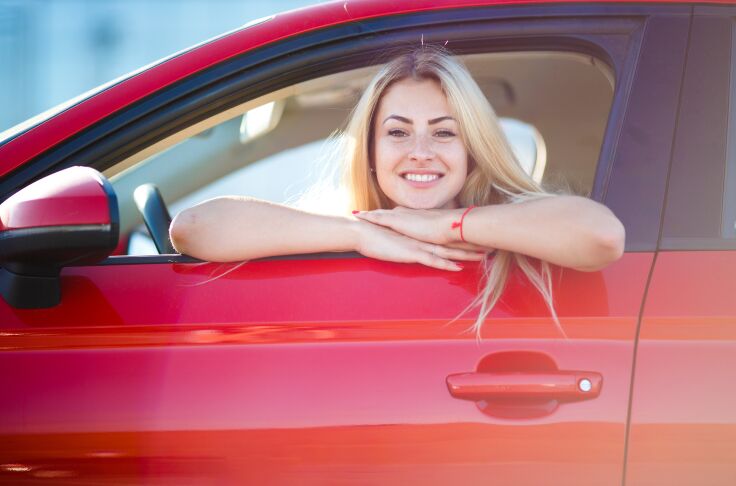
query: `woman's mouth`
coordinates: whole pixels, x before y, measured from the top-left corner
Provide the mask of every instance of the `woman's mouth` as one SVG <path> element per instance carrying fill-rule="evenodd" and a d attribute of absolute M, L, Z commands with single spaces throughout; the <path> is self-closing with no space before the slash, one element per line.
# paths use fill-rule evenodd
<path fill-rule="evenodd" d="M 409 172 L 401 173 L 401 177 L 413 186 L 416 187 L 422 187 L 431 186 L 442 178 L 444 174 L 438 173 L 425 173 Z"/>

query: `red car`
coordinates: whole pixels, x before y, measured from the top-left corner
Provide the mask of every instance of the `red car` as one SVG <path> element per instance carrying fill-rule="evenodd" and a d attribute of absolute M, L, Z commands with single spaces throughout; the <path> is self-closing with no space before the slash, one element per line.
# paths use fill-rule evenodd
<path fill-rule="evenodd" d="M 0 480 L 6 484 L 325 484 L 732 485 L 736 480 L 736 26 L 736 4 L 667 2 L 567 3 L 480 0 L 392 1 L 333 2 L 274 16 L 178 54 L 4 134 L 0 147 Z M 367 78 L 394 48 L 422 43 L 443 44 L 461 56 L 500 115 L 527 128 L 529 172 L 548 185 L 587 195 L 609 206 L 627 228 L 626 254 L 602 272 L 555 271 L 554 295 L 563 333 L 559 331 L 539 294 L 516 273 L 485 325 L 481 341 L 467 330 L 475 314 L 464 311 L 477 292 L 481 272 L 473 265 L 458 273 L 368 259 L 356 254 L 320 254 L 220 265 L 171 254 L 166 203 L 188 205 L 213 182 L 240 174 L 254 192 L 275 181 L 290 184 L 299 162 L 280 163 L 277 158 L 324 139 L 343 122 Z M 160 254 L 134 255 L 129 242 L 144 220 Z M 270 167 L 277 171 L 259 179 L 257 172 Z"/>

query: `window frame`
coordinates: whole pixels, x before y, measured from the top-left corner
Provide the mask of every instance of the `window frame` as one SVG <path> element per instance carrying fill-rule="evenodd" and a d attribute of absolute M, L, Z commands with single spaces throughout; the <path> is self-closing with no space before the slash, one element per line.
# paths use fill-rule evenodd
<path fill-rule="evenodd" d="M 380 54 L 389 46 L 414 45 L 421 36 L 427 43 L 445 39 L 456 54 L 518 50 L 567 50 L 593 56 L 612 66 L 616 79 L 614 95 L 599 159 L 591 198 L 607 203 L 614 161 L 620 154 L 620 139 L 624 123 L 629 116 L 630 91 L 642 53 L 646 27 L 655 17 L 680 19 L 689 14 L 690 7 L 678 5 L 641 6 L 579 5 L 539 6 L 523 6 L 467 8 L 391 16 L 337 26 L 279 41 L 220 64 L 164 89 L 116 113 L 36 158 L 0 181 L 0 197 L 7 197 L 21 187 L 48 174 L 73 165 L 85 165 L 103 170 L 174 133 L 228 109 L 289 85 L 316 77 L 383 61 Z M 188 256 L 145 256 L 146 261 L 187 261 Z M 654 248 L 655 241 L 645 240 L 629 249 L 645 252 Z M 132 257 L 110 257 L 103 264 L 116 264 Z"/>

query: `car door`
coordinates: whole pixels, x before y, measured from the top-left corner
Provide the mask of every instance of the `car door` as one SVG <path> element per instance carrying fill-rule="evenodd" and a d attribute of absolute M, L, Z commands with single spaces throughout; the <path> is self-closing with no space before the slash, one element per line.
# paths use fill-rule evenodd
<path fill-rule="evenodd" d="M 736 51 L 734 23 L 736 12 L 732 6 L 695 8 L 665 212 L 662 235 L 641 324 L 633 391 L 626 485 L 661 484 L 733 484 L 736 479 L 736 452 L 733 446 L 736 435 L 736 395 L 731 385 L 736 378 L 734 327 L 736 316 L 734 301 L 736 262 L 736 103 Z"/>
<path fill-rule="evenodd" d="M 505 294 L 485 324 L 480 341 L 468 330 L 474 314 L 463 312 L 477 291 L 481 273 L 473 264 L 457 274 L 346 255 L 297 256 L 226 265 L 198 262 L 183 256 L 112 257 L 96 265 L 69 267 L 62 272 L 62 304 L 46 309 L 16 309 L 0 301 L 0 320 L 3 324 L 0 385 L 10 399 L 2 401 L 0 453 L 2 480 L 40 480 L 48 477 L 147 483 L 390 484 L 418 481 L 427 484 L 620 484 L 623 476 L 627 413 L 637 324 L 658 237 L 690 16 L 689 7 L 582 6 L 466 8 L 374 19 L 323 33 L 319 44 L 274 66 L 270 89 L 308 74 L 309 56 L 320 57 L 327 72 L 365 63 L 366 54 L 409 39 L 450 40 L 459 52 L 559 49 L 587 53 L 612 65 L 617 80 L 591 196 L 612 208 L 627 228 L 627 254 L 605 270 L 589 273 L 556 269 L 553 278 L 559 329 L 535 289 L 517 273 L 512 275 Z M 185 102 L 165 104 L 147 119 L 124 118 L 125 125 L 87 150 L 35 174 L 66 164 L 113 164 L 142 143 L 131 134 L 148 129 L 161 116 L 154 132 L 163 133 L 175 126 L 171 110 L 183 110 L 193 122 L 221 86 L 200 85 Z M 524 396 L 502 394 L 520 383 L 527 386 Z"/>

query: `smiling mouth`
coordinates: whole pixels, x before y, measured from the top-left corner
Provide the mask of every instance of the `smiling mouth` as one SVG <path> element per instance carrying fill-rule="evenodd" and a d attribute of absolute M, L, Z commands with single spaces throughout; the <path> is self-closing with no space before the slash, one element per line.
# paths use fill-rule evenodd
<path fill-rule="evenodd" d="M 433 173 L 429 174 L 425 173 L 405 173 L 400 176 L 408 181 L 412 182 L 425 183 L 433 182 L 443 177 L 443 174 Z"/>

